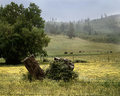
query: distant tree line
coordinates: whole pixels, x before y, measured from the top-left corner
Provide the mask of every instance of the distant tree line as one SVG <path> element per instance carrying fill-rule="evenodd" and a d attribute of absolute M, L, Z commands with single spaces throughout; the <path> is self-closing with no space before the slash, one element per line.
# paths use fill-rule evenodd
<path fill-rule="evenodd" d="M 120 30 L 120 20 L 116 19 L 119 17 L 120 17 L 119 15 L 111 16 L 107 16 L 106 13 L 103 17 L 102 15 L 100 19 L 90 20 L 89 18 L 84 20 L 75 21 L 71 22 L 57 22 L 56 20 L 52 19 L 51 21 L 47 21 L 45 24 L 45 32 L 48 34 L 56 34 L 54 35 L 60 34 L 67 35 L 70 39 L 74 37 L 78 37 L 89 40 L 99 42 L 117 43 L 119 42 Z"/>
<path fill-rule="evenodd" d="M 54 35 L 60 34 L 67 35 L 70 39 L 74 37 L 75 37 L 75 31 L 73 22 L 65 23 L 67 22 L 57 22 L 53 20 L 51 21 L 49 21 L 45 23 L 45 32 L 49 34 L 56 34 Z"/>

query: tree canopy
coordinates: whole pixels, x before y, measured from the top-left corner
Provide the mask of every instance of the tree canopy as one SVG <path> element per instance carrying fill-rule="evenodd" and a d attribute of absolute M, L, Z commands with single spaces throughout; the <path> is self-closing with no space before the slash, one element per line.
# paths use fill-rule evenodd
<path fill-rule="evenodd" d="M 44 47 L 47 47 L 50 40 L 46 34 L 44 32 L 44 22 L 45 22 L 41 16 L 41 11 L 38 6 L 34 3 L 30 3 L 29 7 L 28 8 L 24 8 L 24 7 L 21 3 L 20 5 L 16 4 L 13 2 L 11 2 L 11 3 L 3 7 L 2 5 L 0 8 L 0 57 L 4 58 L 8 64 L 15 64 L 20 63 L 21 59 L 22 59 L 28 55 L 30 54 L 34 54 L 36 56 L 40 54 L 46 54 L 46 52 L 44 49 Z"/>

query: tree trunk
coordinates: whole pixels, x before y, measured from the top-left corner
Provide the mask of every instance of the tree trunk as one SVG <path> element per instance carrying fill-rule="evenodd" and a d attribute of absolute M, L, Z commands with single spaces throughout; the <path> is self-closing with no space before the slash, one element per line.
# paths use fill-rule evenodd
<path fill-rule="evenodd" d="M 29 72 L 35 79 L 42 80 L 45 76 L 44 70 L 41 69 L 38 63 L 35 59 L 33 55 L 29 56 L 31 57 L 27 57 L 22 61 L 25 65 L 25 66 Z"/>

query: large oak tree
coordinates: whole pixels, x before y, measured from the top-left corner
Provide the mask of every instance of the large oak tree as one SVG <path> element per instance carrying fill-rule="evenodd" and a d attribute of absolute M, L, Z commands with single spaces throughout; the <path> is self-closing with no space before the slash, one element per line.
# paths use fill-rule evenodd
<path fill-rule="evenodd" d="M 0 57 L 1 57 L 5 59 L 7 64 L 19 64 L 22 59 L 30 54 L 38 55 L 41 54 L 46 54 L 46 52 L 44 49 L 45 46 L 46 48 L 50 40 L 46 34 L 44 32 L 44 21 L 42 17 L 41 16 L 41 11 L 38 6 L 31 2 L 28 8 L 25 8 L 21 3 L 20 5 L 16 4 L 13 2 L 11 2 L 11 3 L 3 7 L 1 5 L 0 10 Z"/>

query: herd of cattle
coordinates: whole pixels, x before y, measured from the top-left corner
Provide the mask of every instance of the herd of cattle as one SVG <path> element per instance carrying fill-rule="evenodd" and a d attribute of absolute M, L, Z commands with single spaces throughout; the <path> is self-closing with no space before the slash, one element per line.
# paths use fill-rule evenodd
<path fill-rule="evenodd" d="M 99 53 L 113 53 L 113 51 L 111 50 L 109 51 L 103 51 L 105 52 L 99 51 L 94 51 L 93 54 L 94 52 Z M 90 53 L 90 51 L 80 51 L 77 53 Z M 65 51 L 64 54 L 73 54 L 75 52 L 69 52 Z M 92 52 L 91 51 L 91 53 L 92 53 Z"/>

